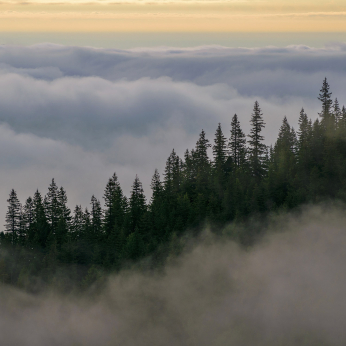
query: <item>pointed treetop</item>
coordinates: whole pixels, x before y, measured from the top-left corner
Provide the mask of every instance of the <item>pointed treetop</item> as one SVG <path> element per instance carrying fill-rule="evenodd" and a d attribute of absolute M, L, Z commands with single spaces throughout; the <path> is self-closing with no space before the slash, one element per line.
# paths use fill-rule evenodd
<path fill-rule="evenodd" d="M 333 105 L 333 113 L 335 117 L 335 120 L 338 121 L 341 119 L 342 115 L 342 111 L 341 111 L 339 103 L 337 98 L 335 98 Z"/>
<path fill-rule="evenodd" d="M 233 163 L 238 167 L 245 161 L 246 151 L 246 138 L 240 126 L 240 122 L 239 122 L 237 114 L 234 114 L 231 124 L 231 131 L 230 129 L 231 134 L 230 141 L 229 139 L 230 154 Z"/>
<path fill-rule="evenodd" d="M 332 104 L 333 103 L 331 97 L 332 93 L 328 91 L 330 87 L 327 81 L 327 78 L 325 78 L 323 82 L 322 87 L 319 94 L 318 99 L 319 100 L 322 102 L 322 111 L 318 114 L 322 117 L 328 116 L 329 115 L 331 110 Z"/>
<path fill-rule="evenodd" d="M 213 146 L 214 166 L 220 169 L 224 164 L 225 163 L 227 158 L 227 154 L 226 139 L 222 131 L 221 124 L 219 123 L 215 133 L 214 145 Z"/>

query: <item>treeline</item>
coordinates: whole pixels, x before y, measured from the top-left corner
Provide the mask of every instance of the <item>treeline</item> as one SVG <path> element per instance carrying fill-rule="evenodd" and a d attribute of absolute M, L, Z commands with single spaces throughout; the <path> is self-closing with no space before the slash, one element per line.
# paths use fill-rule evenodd
<path fill-rule="evenodd" d="M 186 150 L 183 159 L 173 150 L 167 159 L 162 181 L 156 169 L 151 182 L 152 196 L 148 204 L 140 180 L 136 175 L 129 198 L 125 197 L 115 174 L 109 179 L 104 192 L 104 208 L 99 200 L 92 196 L 90 207 L 84 210 L 78 204 L 72 213 L 67 204 L 67 196 L 64 188 L 58 187 L 53 179 L 44 198 L 38 190 L 21 205 L 15 190 L 10 193 L 5 229 L 0 235 L 0 281 L 25 286 L 32 285 L 33 278 L 48 282 L 56 279 L 66 266 L 75 268 L 74 276 L 83 286 L 95 281 L 100 270 L 112 271 L 121 269 L 124 264 L 136 261 L 149 255 L 158 261 L 170 254 L 172 239 L 178 238 L 187 230 L 197 232 L 206 221 L 218 227 L 232 220 L 244 220 L 254 213 L 262 214 L 283 208 L 290 209 L 304 203 L 329 198 L 346 200 L 346 108 L 340 107 L 337 99 L 332 100 L 327 79 L 325 79 L 318 98 L 323 105 L 318 119 L 313 122 L 302 109 L 300 113 L 298 131 L 294 130 L 284 117 L 275 145 L 269 147 L 265 145 L 262 133 L 265 124 L 259 103 L 255 102 L 251 119 L 251 131 L 246 137 L 236 114 L 232 117 L 229 138 L 224 135 L 220 123 L 216 130 L 213 143 L 209 142 L 203 129 L 193 150 Z M 245 244 L 250 243 L 254 236 L 250 231 L 239 235 L 239 240 Z M 208 147 L 212 147 L 213 159 L 208 158 Z"/>

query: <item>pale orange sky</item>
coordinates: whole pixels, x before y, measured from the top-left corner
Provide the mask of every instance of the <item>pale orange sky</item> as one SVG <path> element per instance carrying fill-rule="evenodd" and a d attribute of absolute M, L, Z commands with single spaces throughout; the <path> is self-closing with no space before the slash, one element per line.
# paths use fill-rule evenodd
<path fill-rule="evenodd" d="M 138 0 L 99 1 L 87 2 L 80 0 L 64 2 L 57 0 L 44 0 L 40 1 L 3 1 L 0 5 L 0 32 L 7 32 L 172 32 L 346 32 L 346 0 L 324 1 L 271 0 L 265 1 L 250 0 L 218 1 L 203 0 L 197 1 L 177 1 L 153 0 L 149 2 Z"/>

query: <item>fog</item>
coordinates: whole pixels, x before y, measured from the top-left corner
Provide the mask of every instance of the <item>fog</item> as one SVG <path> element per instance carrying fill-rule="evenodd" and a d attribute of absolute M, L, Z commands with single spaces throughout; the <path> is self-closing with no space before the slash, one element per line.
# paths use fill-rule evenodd
<path fill-rule="evenodd" d="M 250 222 L 246 227 L 256 233 L 260 228 L 266 233 L 254 246 L 245 249 L 228 239 L 235 238 L 244 228 L 230 224 L 224 228 L 224 237 L 215 237 L 207 230 L 178 257 L 172 257 L 163 272 L 144 272 L 134 269 L 109 277 L 105 288 L 98 293 L 71 294 L 66 296 L 54 292 L 54 288 L 45 294 L 33 296 L 6 286 L 0 287 L 0 329 L 2 344 L 11 345 L 144 345 L 245 345 L 344 345 L 346 341 L 344 323 L 346 316 L 346 276 L 345 272 L 346 254 L 346 215 L 344 206 L 308 206 L 295 213 L 272 216 L 264 227 Z"/>

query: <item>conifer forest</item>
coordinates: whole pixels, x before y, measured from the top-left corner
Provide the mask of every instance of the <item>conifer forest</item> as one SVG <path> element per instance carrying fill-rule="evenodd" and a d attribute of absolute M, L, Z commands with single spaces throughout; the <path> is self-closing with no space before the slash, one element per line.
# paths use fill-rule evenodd
<path fill-rule="evenodd" d="M 217 124 L 214 139 L 208 139 L 202 129 L 194 148 L 186 150 L 182 158 L 173 149 L 166 162 L 165 170 L 160 174 L 154 168 L 151 185 L 152 195 L 149 201 L 144 194 L 139 175 L 134 178 L 130 197 L 125 197 L 115 172 L 105 185 L 103 199 L 99 200 L 92 195 L 89 207 L 84 209 L 79 204 L 71 211 L 67 204 L 68 193 L 52 179 L 46 194 L 38 190 L 24 201 L 19 201 L 16 190 L 12 189 L 9 194 L 5 225 L 0 235 L 0 281 L 33 291 L 43 283 L 59 282 L 63 287 L 67 269 L 72 280 L 81 288 L 87 287 L 96 281 L 103 273 L 116 272 L 129 265 L 151 258 L 151 265 L 158 266 L 176 251 L 174 244 L 187 233 L 197 235 L 207 223 L 217 235 L 225 224 L 233 222 L 243 222 L 255 215 L 262 216 L 282 210 L 290 210 L 304 204 L 328 200 L 346 201 L 346 111 L 332 95 L 326 78 L 323 82 L 318 99 L 322 104 L 318 118 L 313 122 L 301 108 L 298 126 L 295 130 L 284 116 L 275 144 L 266 146 L 262 132 L 266 120 L 259 103 L 254 102 L 250 123 L 251 129 L 249 134 L 244 134 L 237 114 L 231 115 L 226 127 Z M 251 245 L 258 235 L 255 230 L 248 229 L 235 236 L 237 242 L 245 246 Z"/>

